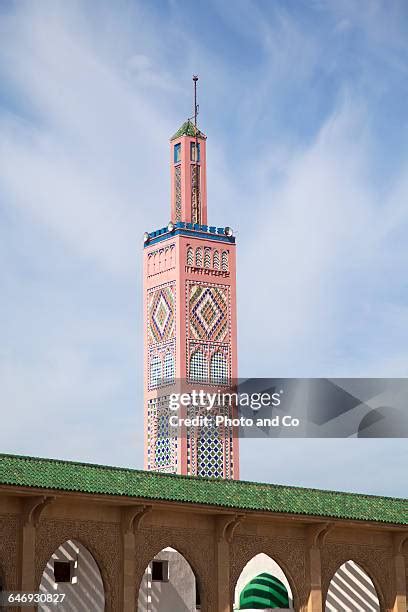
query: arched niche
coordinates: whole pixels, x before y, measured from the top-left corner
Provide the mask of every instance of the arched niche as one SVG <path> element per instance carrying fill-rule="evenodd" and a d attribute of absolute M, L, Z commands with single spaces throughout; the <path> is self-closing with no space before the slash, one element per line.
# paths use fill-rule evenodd
<path fill-rule="evenodd" d="M 40 593 L 65 594 L 65 599 L 57 605 L 60 612 L 67 612 L 73 610 L 91 610 L 95 612 L 105 612 L 105 592 L 102 577 L 98 566 L 94 558 L 85 546 L 74 540 L 67 540 L 56 549 L 47 563 L 42 574 L 39 589 Z M 47 604 L 43 604 L 38 606 L 41 612 L 48 612 L 52 609 Z"/>
<path fill-rule="evenodd" d="M 339 567 L 330 582 L 327 594 L 325 608 L 325 612 L 336 612 L 340 609 L 344 612 L 380 612 L 380 604 L 378 595 L 374 583 L 362 567 L 352 560 L 348 560 Z"/>
<path fill-rule="evenodd" d="M 182 554 L 173 548 L 166 547 L 153 557 L 145 569 L 139 589 L 137 611 L 142 612 L 184 612 L 199 611 L 201 607 L 200 587 L 194 572 L 189 563 Z"/>
<path fill-rule="evenodd" d="M 284 571 L 276 561 L 264 553 L 259 553 L 249 560 L 243 569 L 236 583 L 234 595 L 234 610 L 268 610 L 272 608 L 288 609 L 293 610 L 293 595 L 291 587 Z M 248 607 L 250 601 L 255 607 Z"/>

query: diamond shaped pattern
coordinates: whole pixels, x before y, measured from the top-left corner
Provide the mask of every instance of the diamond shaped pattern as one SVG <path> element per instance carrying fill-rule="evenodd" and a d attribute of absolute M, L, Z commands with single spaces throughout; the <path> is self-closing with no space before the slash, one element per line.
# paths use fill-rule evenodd
<path fill-rule="evenodd" d="M 190 286 L 189 304 L 190 336 L 195 339 L 222 342 L 226 340 L 228 329 L 228 299 L 227 288 L 210 286 L 196 285 Z"/>
<path fill-rule="evenodd" d="M 175 304 L 174 291 L 174 286 L 165 286 L 152 291 L 149 295 L 148 309 L 149 317 L 149 344 L 167 341 L 174 336 L 175 330 L 175 325 L 174 308 Z"/>

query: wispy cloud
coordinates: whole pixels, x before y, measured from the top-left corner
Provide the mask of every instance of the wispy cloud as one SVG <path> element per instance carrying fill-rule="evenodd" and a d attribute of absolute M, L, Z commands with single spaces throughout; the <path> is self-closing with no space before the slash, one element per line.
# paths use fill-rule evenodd
<path fill-rule="evenodd" d="M 238 235 L 240 371 L 242 375 L 295 376 L 407 375 L 407 248 L 407 114 L 403 102 L 406 98 L 406 5 L 373 3 L 362 12 L 357 2 L 313 2 L 309 6 L 239 2 L 233 14 L 218 0 L 208 4 L 172 3 L 47 2 L 9 4 L 0 14 L 1 53 L 0 60 L 0 248 L 3 256 L 1 313 L 5 340 L 0 351 L 2 398 L 7 414 L 0 438 L 2 450 L 138 465 L 142 458 L 141 265 L 140 237 L 144 230 L 165 225 L 169 217 L 168 138 L 191 111 L 189 86 L 192 72 L 200 73 L 201 125 L 208 135 L 210 216 L 216 223 L 233 225 Z M 375 455 L 359 441 L 340 441 L 332 447 L 330 475 L 316 468 L 325 445 L 319 441 L 293 445 L 279 441 L 279 481 L 345 488 L 344 453 L 350 458 L 349 470 L 361 451 L 374 473 Z M 404 494 L 405 476 L 386 486 L 361 470 L 350 487 Z M 259 472 L 265 458 L 243 448 L 243 477 L 274 480 L 274 472 Z M 405 441 L 391 441 L 402 462 L 407 453 Z M 393 471 L 396 465 L 382 455 L 380 469 Z M 276 447 L 271 443 L 266 451 L 276 463 Z"/>

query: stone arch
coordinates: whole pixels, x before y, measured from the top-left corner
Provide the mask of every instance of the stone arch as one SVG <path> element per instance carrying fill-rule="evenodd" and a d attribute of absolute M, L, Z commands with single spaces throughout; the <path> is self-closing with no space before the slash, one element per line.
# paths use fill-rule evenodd
<path fill-rule="evenodd" d="M 341 566 L 348 561 L 352 561 L 360 567 L 371 580 L 375 588 L 381 610 L 387 609 L 387 605 L 391 608 L 394 597 L 394 581 L 392 563 L 392 550 L 387 548 L 351 545 L 339 543 L 330 542 L 322 549 L 322 593 L 323 603 L 325 604 L 330 583 L 333 577 Z"/>
<path fill-rule="evenodd" d="M 62 611 L 70 609 L 72 605 L 85 608 L 87 606 L 97 612 L 103 612 L 105 608 L 105 588 L 101 570 L 95 558 L 85 545 L 75 539 L 68 539 L 55 549 L 47 561 L 42 573 L 39 586 L 39 593 L 64 593 L 66 597 L 66 605 L 63 603 L 59 604 Z M 58 587 L 55 580 L 56 564 L 64 564 L 68 575 L 64 576 L 64 580 L 59 582 Z M 40 606 L 39 610 L 48 610 L 48 605 Z"/>
<path fill-rule="evenodd" d="M 200 608 L 201 595 L 199 581 L 193 568 L 185 556 L 178 550 L 172 547 L 165 547 L 153 556 L 147 564 L 140 583 L 137 595 L 137 612 L 146 612 L 153 610 L 160 612 L 177 609 L 181 612 L 189 612 Z M 160 564 L 161 576 L 162 580 L 154 580 L 154 562 Z"/>
<path fill-rule="evenodd" d="M 261 552 L 253 556 L 246 564 L 243 568 L 238 578 L 235 586 L 234 601 L 234 610 L 239 610 L 241 597 L 245 588 L 262 574 L 266 574 L 277 579 L 283 586 L 286 590 L 288 597 L 288 609 L 293 609 L 293 595 L 291 586 L 285 572 L 277 561 L 265 553 Z M 282 598 L 279 607 L 284 608 L 286 604 Z"/>
<path fill-rule="evenodd" d="M 237 535 L 233 537 L 231 555 L 230 588 L 230 598 L 232 603 L 235 598 L 235 591 L 239 578 L 247 564 L 259 554 L 264 554 L 275 562 L 281 569 L 287 580 L 291 593 L 293 609 L 298 610 L 304 606 L 307 600 L 305 555 L 304 544 L 299 540 L 288 540 L 284 541 L 277 538 L 272 538 L 252 536 Z"/>
<path fill-rule="evenodd" d="M 67 519 L 62 520 L 42 519 L 38 528 L 36 542 L 36 583 L 38 591 L 44 568 L 54 552 L 66 541 L 73 540 L 81 544 L 92 556 L 99 570 L 102 580 L 105 596 L 105 612 L 112 612 L 120 608 L 120 558 L 121 553 L 120 540 L 121 533 L 119 524 L 113 523 L 101 523 L 93 521 L 78 521 Z"/>
<path fill-rule="evenodd" d="M 150 528 L 141 529 L 136 535 L 136 577 L 135 584 L 137 598 L 145 570 L 151 560 L 166 548 L 172 548 L 182 555 L 193 571 L 199 591 L 201 604 L 201 612 L 213 612 L 216 608 L 214 565 L 210 562 L 213 555 L 213 548 L 212 533 L 201 533 L 196 530 L 167 528 L 158 529 Z"/>
<path fill-rule="evenodd" d="M 350 559 L 341 564 L 331 578 L 324 602 L 326 612 L 335 612 L 340 607 L 346 611 L 352 610 L 352 612 L 378 612 L 382 609 L 378 590 L 370 574 L 358 563 Z"/>

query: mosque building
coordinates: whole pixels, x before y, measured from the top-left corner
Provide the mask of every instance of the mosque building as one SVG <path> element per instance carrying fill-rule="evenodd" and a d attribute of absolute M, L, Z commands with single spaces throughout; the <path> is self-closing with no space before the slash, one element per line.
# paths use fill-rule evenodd
<path fill-rule="evenodd" d="M 197 106 L 195 98 L 194 118 L 186 121 L 170 140 L 171 207 L 170 221 L 160 229 L 145 233 L 143 252 L 145 470 L 0 454 L 0 602 L 9 610 L 79 612 L 215 612 L 289 610 L 300 612 L 407 612 L 408 538 L 408 500 L 239 481 L 239 441 L 234 427 L 170 427 L 171 396 L 199 387 L 206 390 L 230 389 L 237 377 L 236 241 L 232 228 L 210 225 L 207 217 L 206 136 L 197 126 Z M 180 417 L 189 418 L 211 414 L 234 415 L 234 406 L 180 405 Z M 37 596 L 27 603 L 27 592 Z M 276 476 L 271 460 L 271 480 Z"/>

